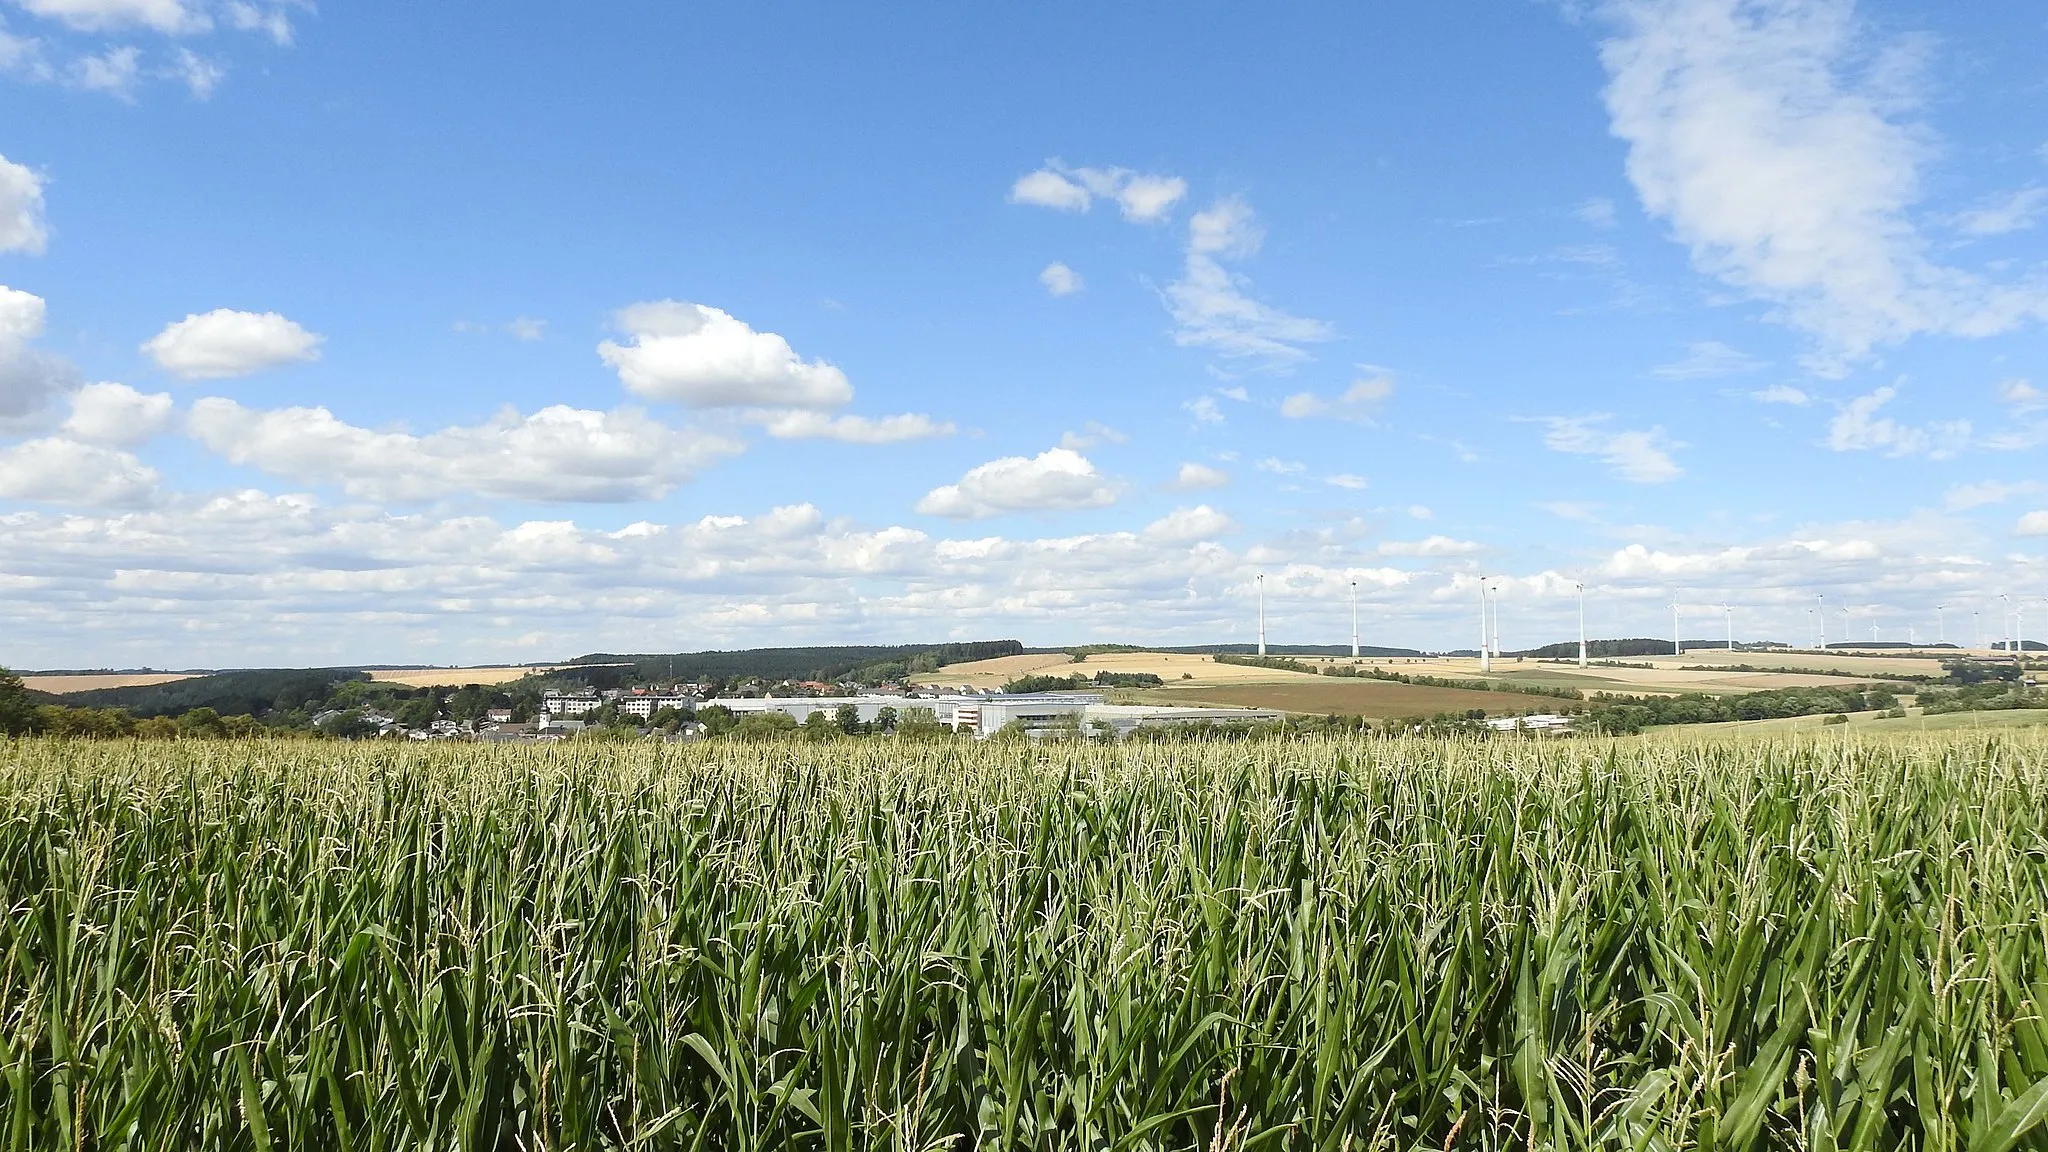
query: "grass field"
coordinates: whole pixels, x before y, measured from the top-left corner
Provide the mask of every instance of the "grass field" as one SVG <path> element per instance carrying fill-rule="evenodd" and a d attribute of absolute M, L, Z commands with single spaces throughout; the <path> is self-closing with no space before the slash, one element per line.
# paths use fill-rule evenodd
<path fill-rule="evenodd" d="M 1362 678 L 1336 678 L 1295 674 L 1285 681 L 1230 684 L 1202 687 L 1170 687 L 1137 693 L 1132 697 L 1143 701 L 1278 709 L 1296 713 L 1357 715 L 1375 719 L 1415 716 L 1480 709 L 1494 715 L 1549 711 L 1565 705 L 1565 701 L 1533 694 L 1482 691 L 1411 684 Z"/>
<path fill-rule="evenodd" d="M 1723 741 L 1373 740 L 1098 746 L 830 744 L 522 747 L 0 741 L 0 1139 L 10 1149 L 1320 1149 L 2043 1148 L 2048 1088 L 2048 734 L 2037 731 Z"/>

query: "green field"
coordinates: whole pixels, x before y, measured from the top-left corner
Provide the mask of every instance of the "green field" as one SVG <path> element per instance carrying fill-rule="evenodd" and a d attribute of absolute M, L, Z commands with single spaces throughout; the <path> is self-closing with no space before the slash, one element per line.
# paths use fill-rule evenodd
<path fill-rule="evenodd" d="M 1995 1150 L 2048 1148 L 2048 736 L 2037 729 L 1875 736 L 1837 729 L 1752 742 L 1378 739 L 1104 746 L 825 744 L 473 746 L 252 742 L 0 741 L 0 1147 L 11 1149 L 939 1149 L 1886 1148 Z"/>

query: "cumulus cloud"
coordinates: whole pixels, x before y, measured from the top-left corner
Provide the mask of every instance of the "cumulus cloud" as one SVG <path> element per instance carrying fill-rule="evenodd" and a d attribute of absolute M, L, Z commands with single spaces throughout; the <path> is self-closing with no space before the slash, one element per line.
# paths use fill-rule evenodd
<path fill-rule="evenodd" d="M 225 70 L 218 64 L 201 56 L 187 48 L 180 47 L 176 52 L 170 74 L 185 84 L 192 97 L 197 100 L 209 99 L 214 90 L 225 77 Z"/>
<path fill-rule="evenodd" d="M 1682 476 L 1683 470 L 1671 457 L 1670 452 L 1681 445 L 1671 441 L 1660 426 L 1645 430 L 1612 431 L 1604 426 L 1610 417 L 1603 414 L 1573 417 L 1546 417 L 1541 420 L 1547 427 L 1544 439 L 1546 447 L 1559 452 L 1600 457 L 1617 477 L 1636 483 L 1664 483 Z"/>
<path fill-rule="evenodd" d="M 1395 381 L 1390 374 L 1380 372 L 1357 380 L 1333 400 L 1311 392 L 1295 393 L 1285 398 L 1280 406 L 1282 415 L 1291 419 L 1327 418 L 1364 423 L 1372 423 L 1382 405 L 1395 392 Z"/>
<path fill-rule="evenodd" d="M 1485 550 L 1484 545 L 1469 541 L 1462 541 L 1443 535 L 1433 535 L 1419 541 L 1386 541 L 1377 545 L 1376 551 L 1382 556 L 1409 557 L 1451 557 L 1471 555 Z"/>
<path fill-rule="evenodd" d="M 2027 513 L 2020 518 L 2014 527 L 2017 534 L 2035 536 L 2048 534 L 2048 508 Z"/>
<path fill-rule="evenodd" d="M 1260 471 L 1281 475 L 1297 475 L 1306 472 L 1306 465 L 1298 461 L 1293 461 L 1275 457 L 1266 457 L 1256 462 L 1255 467 Z"/>
<path fill-rule="evenodd" d="M 365 429 L 342 422 L 325 408 L 250 409 L 224 398 L 204 398 L 194 403 L 186 425 L 195 439 L 223 459 L 301 482 L 335 484 L 354 496 L 403 501 L 433 500 L 463 493 L 518 500 L 605 503 L 656 499 L 723 457 L 737 454 L 743 446 L 723 437 L 668 427 L 633 409 L 599 412 L 554 405 L 527 416 L 509 410 L 480 426 L 447 428 L 426 435 Z"/>
<path fill-rule="evenodd" d="M 933 489 L 915 505 L 920 513 L 951 518 L 977 519 L 1015 512 L 1081 509 L 1111 505 L 1118 496 L 1118 487 L 1103 476 L 1089 459 L 1070 449 L 1055 447 L 1034 457 L 1005 457 L 971 468 L 958 482 Z"/>
<path fill-rule="evenodd" d="M 1310 358 L 1301 345 L 1334 339 L 1334 330 L 1324 321 L 1296 317 L 1249 297 L 1246 278 L 1226 268 L 1224 261 L 1250 257 L 1259 250 L 1264 236 L 1249 206 L 1238 198 L 1224 198 L 1192 217 L 1184 255 L 1183 276 L 1165 286 L 1164 301 L 1175 324 L 1174 341 L 1182 346 L 1206 348 L 1226 358 L 1258 361 L 1267 369 L 1282 369 Z"/>
<path fill-rule="evenodd" d="M 143 442 L 164 429 L 169 423 L 174 406 L 169 393 L 144 394 L 121 383 L 103 382 L 85 385 L 72 395 L 72 411 L 60 430 L 74 439 L 100 444 L 126 446 Z"/>
<path fill-rule="evenodd" d="M 1963 234 L 1977 237 L 1999 235 L 2033 228 L 2044 209 L 2048 209 L 2048 188 L 2036 186 L 2003 194 L 1981 203 L 1956 217 L 1954 226 Z"/>
<path fill-rule="evenodd" d="M 0 156 L 0 253 L 42 254 L 46 249 L 48 234 L 44 214 L 43 180 L 39 174 L 27 167 Z"/>
<path fill-rule="evenodd" d="M 1597 228 L 1604 229 L 1614 228 L 1617 223 L 1616 205 L 1613 200 L 1603 197 L 1594 197 L 1581 202 L 1574 210 L 1574 215 L 1583 222 Z"/>
<path fill-rule="evenodd" d="M 141 351 L 165 369 L 185 379 L 213 379 L 237 377 L 292 363 L 317 359 L 323 338 L 276 312 L 257 313 L 223 308 L 200 314 L 192 314 L 169 325 L 141 346 Z"/>
<path fill-rule="evenodd" d="M 1082 432 L 1067 431 L 1063 433 L 1058 446 L 1076 451 L 1086 451 L 1104 443 L 1121 444 L 1129 441 L 1129 435 L 1093 420 L 1085 422 Z"/>
<path fill-rule="evenodd" d="M 829 416 L 816 411 L 794 410 L 772 415 L 763 426 L 771 436 L 786 439 L 827 439 L 860 444 L 883 444 L 951 436 L 957 431 L 954 423 L 938 421 L 927 415 L 911 413 L 880 417 L 866 417 L 854 415 Z"/>
<path fill-rule="evenodd" d="M 1654 367 L 1649 374 L 1655 378 L 1669 380 L 1694 380 L 1719 378 L 1753 372 L 1766 366 L 1764 362 L 1719 341 L 1700 341 L 1689 344 L 1686 358 Z"/>
<path fill-rule="evenodd" d="M 33 14 L 55 20 L 76 31 L 89 32 L 121 31 L 140 28 L 170 35 L 180 35 L 203 32 L 212 24 L 202 9 L 179 0 L 13 0 L 19 7 Z"/>
<path fill-rule="evenodd" d="M 1601 47 L 1612 131 L 1628 145 L 1627 173 L 1649 215 L 1666 222 L 1700 271 L 1775 309 L 1775 316 L 1816 337 L 1815 370 L 1837 375 L 1878 347 L 1926 332 L 1981 337 L 2048 313 L 2048 298 L 2036 286 L 2008 287 L 1936 262 L 1910 211 L 1921 194 L 1921 168 L 1934 149 L 1930 133 L 1909 118 L 1917 102 L 1914 41 L 1881 44 L 1857 18 L 1852 0 L 1616 0 L 1607 7 L 1620 32 Z"/>
<path fill-rule="evenodd" d="M 1072 294 L 1081 290 L 1085 283 L 1081 275 L 1062 262 L 1056 261 L 1046 266 L 1040 273 L 1038 278 L 1049 294 L 1058 297 Z"/>
<path fill-rule="evenodd" d="M 1178 508 L 1146 527 L 1142 532 L 1147 538 L 1165 542 L 1186 543 L 1214 538 L 1236 527 L 1229 516 L 1206 505 Z"/>
<path fill-rule="evenodd" d="M 1198 463 L 1187 462 L 1180 464 L 1173 486 L 1185 490 L 1215 489 L 1227 486 L 1230 480 L 1229 474 L 1219 469 Z"/>
<path fill-rule="evenodd" d="M 1944 506 L 1952 511 L 1962 511 L 2005 502 L 2020 496 L 2048 491 L 2048 482 L 2035 481 L 2007 482 L 1988 481 L 1955 486 L 1946 493 Z"/>
<path fill-rule="evenodd" d="M 524 342 L 535 342 L 544 338 L 547 324 L 547 320 L 521 316 L 509 321 L 505 326 L 505 331 L 516 340 Z"/>
<path fill-rule="evenodd" d="M 1114 201 L 1126 220 L 1147 224 L 1164 219 L 1187 191 L 1186 181 L 1178 177 L 1140 173 L 1124 168 L 1071 167 L 1052 159 L 1045 166 L 1017 179 L 1008 194 L 1011 202 L 1068 211 L 1087 211 L 1098 198 Z"/>
<path fill-rule="evenodd" d="M 615 314 L 615 326 L 630 339 L 624 344 L 608 340 L 597 346 L 600 357 L 616 370 L 626 389 L 643 398 L 705 408 L 733 407 L 831 409 L 852 401 L 853 389 L 842 370 L 822 360 L 804 361 L 781 335 L 756 330 L 722 310 L 699 304 L 665 300 L 633 304 Z"/>
<path fill-rule="evenodd" d="M 1425 505 L 1416 504 L 1409 507 L 1407 511 L 1411 518 L 1421 521 L 1428 521 L 1434 518 L 1434 511 Z"/>
<path fill-rule="evenodd" d="M 1367 478 L 1353 474 L 1345 473 L 1339 473 L 1324 477 L 1324 483 L 1330 486 L 1348 490 L 1364 490 L 1370 487 L 1370 483 Z"/>
<path fill-rule="evenodd" d="M 1973 429 L 1967 420 L 1941 421 L 1919 426 L 1903 424 L 1878 413 L 1900 393 L 1895 386 L 1883 386 L 1868 394 L 1856 397 L 1843 406 L 1830 423 L 1827 444 L 1834 451 L 1881 451 L 1892 457 L 1925 455 L 1939 460 L 1951 456 L 1969 443 Z"/>
<path fill-rule="evenodd" d="M 1200 396 L 1184 403 L 1181 407 L 1191 415 L 1197 424 L 1209 425 L 1225 423 L 1225 418 L 1220 407 L 1214 398 L 1209 396 Z"/>
<path fill-rule="evenodd" d="M 1812 398 L 1808 393 L 1789 385 L 1779 384 L 1748 393 L 1750 398 L 1760 403 L 1801 407 L 1812 403 Z"/>
<path fill-rule="evenodd" d="M 95 55 L 82 56 L 72 61 L 65 74 L 65 83 L 82 90 L 103 92 L 125 100 L 132 100 L 134 89 L 140 77 L 139 50 L 132 46 L 118 46 Z"/>
<path fill-rule="evenodd" d="M 51 395 L 74 384 L 75 373 L 67 362 L 34 348 L 33 343 L 42 333 L 45 325 L 46 302 L 32 294 L 0 285 L 0 421 L 26 416 L 40 410 Z"/>
<path fill-rule="evenodd" d="M 2024 378 L 2012 378 L 2001 382 L 1997 387 L 1998 398 L 2018 412 L 2028 412 L 2048 406 L 2048 395 Z"/>
<path fill-rule="evenodd" d="M 47 437 L 0 448 L 0 498 L 53 503 L 63 505 L 128 507 L 146 505 L 153 499 L 159 475 L 128 453 L 63 437 Z"/>

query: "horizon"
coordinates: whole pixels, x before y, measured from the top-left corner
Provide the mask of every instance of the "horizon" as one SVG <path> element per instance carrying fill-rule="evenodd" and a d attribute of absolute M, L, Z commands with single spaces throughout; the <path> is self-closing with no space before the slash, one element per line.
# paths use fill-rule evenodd
<path fill-rule="evenodd" d="M 1696 628 L 1806 640 L 1988 644 L 2048 634 L 2048 228 L 2048 21 L 2015 0 L 1959 8 L 1914 0 L 1600 0 L 1363 12 L 1328 2 L 1279 11 L 755 7 L 685 13 L 641 0 L 590 10 L 515 4 L 487 28 L 440 10 L 262 0 L 15 0 L 0 7 L 0 666 L 37 668 L 364 667 L 378 653 L 438 667 L 551 662 L 559 652 L 695 651 L 1019 637 L 1028 646 L 1249 644 L 1268 636 L 1351 636 L 1398 649 L 1468 651 L 1488 581 L 1506 651 L 1574 642 L 1582 582 L 1591 634 L 1643 639 Z"/>

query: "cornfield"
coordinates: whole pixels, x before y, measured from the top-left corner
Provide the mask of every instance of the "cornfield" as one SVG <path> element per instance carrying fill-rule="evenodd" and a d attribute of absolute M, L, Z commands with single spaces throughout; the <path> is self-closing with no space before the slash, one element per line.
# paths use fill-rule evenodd
<path fill-rule="evenodd" d="M 477 747 L 250 743 L 0 742 L 0 1146 L 10 1149 L 1307 1149 L 2048 1148 L 2048 739 L 1952 736 L 1741 745 L 1366 739 L 1219 745 L 902 746 L 879 740 L 810 745 Z"/>

